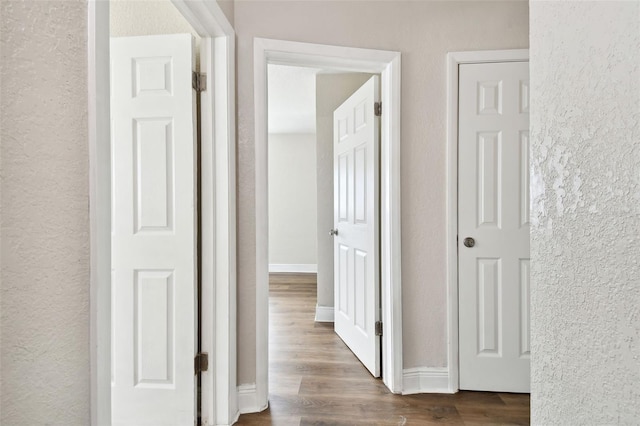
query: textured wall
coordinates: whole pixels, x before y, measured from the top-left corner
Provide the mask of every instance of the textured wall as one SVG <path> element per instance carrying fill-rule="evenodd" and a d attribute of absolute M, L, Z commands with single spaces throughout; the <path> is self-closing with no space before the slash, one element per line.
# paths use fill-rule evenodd
<path fill-rule="evenodd" d="M 182 33 L 191 33 L 199 40 L 198 34 L 193 30 L 188 22 L 169 0 L 151 0 L 147 1 L 133 0 L 110 0 L 110 31 L 112 37 Z"/>
<path fill-rule="evenodd" d="M 111 36 L 117 37 L 122 36 L 130 36 L 164 34 L 185 33 L 192 33 L 199 44 L 199 35 L 195 32 L 187 21 L 169 0 L 110 0 L 110 26 Z M 234 0 L 218 0 L 218 4 L 230 23 L 233 25 Z"/>
<path fill-rule="evenodd" d="M 592 424 L 637 424 L 640 414 L 640 11 L 640 2 L 535 2 L 531 3 L 531 71 L 532 187 L 533 207 L 531 235 L 532 281 L 532 423 L 549 425 Z"/>
<path fill-rule="evenodd" d="M 268 138 L 269 176 L 269 264 L 317 264 L 317 240 L 316 219 L 317 215 L 316 184 L 316 134 L 270 134 Z"/>
<path fill-rule="evenodd" d="M 446 118 L 446 55 L 448 51 L 518 48 L 528 47 L 528 3 L 524 1 L 459 1 L 328 1 L 238 1 L 235 5 L 234 17 L 237 36 L 238 132 L 238 324 L 239 384 L 255 382 L 255 187 L 253 80 L 253 37 L 259 37 L 398 51 L 402 53 L 402 227 L 402 249 L 404 353 L 404 368 L 446 366 L 446 246 L 445 242 Z"/>
<path fill-rule="evenodd" d="M 1 397 L 3 425 L 88 425 L 90 410 L 89 329 L 89 263 L 87 106 L 86 3 L 81 1 L 4 1 L 0 2 L 1 66 L 1 202 L 0 244 L 1 256 Z"/>
<path fill-rule="evenodd" d="M 184 17 L 169 0 L 110 0 L 110 33 L 111 37 L 154 35 L 191 33 L 195 40 L 196 71 L 199 69 L 200 47 L 200 37 Z"/>
<path fill-rule="evenodd" d="M 372 76 L 371 74 L 357 73 L 347 73 L 343 74 L 316 74 L 316 129 L 317 183 L 317 205 L 321 207 L 317 213 L 318 245 L 317 302 L 321 306 L 334 306 L 334 261 L 333 254 L 334 240 L 329 234 L 329 230 L 333 228 L 334 223 L 333 200 L 333 112 L 339 106 L 365 82 Z"/>

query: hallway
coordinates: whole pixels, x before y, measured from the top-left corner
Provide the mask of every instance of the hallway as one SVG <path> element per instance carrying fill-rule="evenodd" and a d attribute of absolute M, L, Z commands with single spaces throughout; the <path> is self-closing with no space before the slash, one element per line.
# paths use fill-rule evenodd
<path fill-rule="evenodd" d="M 529 424 L 529 395 L 477 392 L 460 392 L 454 395 L 434 394 L 423 394 L 402 396 L 391 394 L 380 380 L 373 378 L 333 331 L 333 323 L 315 323 L 314 318 L 316 298 L 315 274 L 271 274 L 269 307 L 270 383 L 269 408 L 262 413 L 242 415 L 237 425 L 423 425 L 440 423 L 457 424 Z"/>

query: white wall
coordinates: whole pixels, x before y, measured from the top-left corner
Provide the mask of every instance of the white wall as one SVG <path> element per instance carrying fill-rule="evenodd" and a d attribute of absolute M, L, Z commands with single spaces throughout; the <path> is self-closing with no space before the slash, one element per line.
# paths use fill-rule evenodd
<path fill-rule="evenodd" d="M 89 164 L 87 124 L 87 16 L 86 1 L 0 1 L 1 78 L 0 107 L 1 144 L 0 151 L 1 224 L 0 229 L 1 306 L 1 346 L 0 387 L 3 425 L 88 425 L 90 420 L 89 311 L 89 239 L 88 206 Z"/>
<path fill-rule="evenodd" d="M 110 36 L 115 37 L 172 34 L 191 33 L 195 40 L 196 71 L 199 68 L 200 44 L 201 38 L 190 25 L 184 17 L 169 0 L 110 0 Z"/>
<path fill-rule="evenodd" d="M 531 74 L 532 188 L 533 206 L 531 236 L 532 278 L 532 424 L 558 425 L 599 424 L 637 424 L 640 417 L 640 63 L 640 2 L 556 2 L 534 1 L 531 5 Z"/>
<path fill-rule="evenodd" d="M 191 33 L 196 39 L 200 38 L 187 21 L 171 2 L 170 0 L 110 0 L 110 29 L 112 37 L 163 34 L 186 33 Z"/>
<path fill-rule="evenodd" d="M 355 73 L 321 74 L 316 75 L 316 131 L 317 183 L 317 204 L 320 208 L 317 216 L 318 240 L 317 305 L 325 307 L 334 307 L 334 278 L 333 274 L 334 256 L 334 241 L 328 231 L 334 227 L 333 193 L 333 112 L 339 106 L 365 82 L 370 78 L 371 74 Z"/>
<path fill-rule="evenodd" d="M 269 174 L 269 265 L 306 265 L 314 267 L 317 263 L 317 236 L 316 167 L 316 134 L 270 134 L 268 138 Z"/>
<path fill-rule="evenodd" d="M 528 3 L 524 1 L 442 1 L 240 1 L 235 4 L 234 18 L 237 36 L 238 180 L 238 367 L 240 384 L 255 382 L 256 285 L 255 180 L 253 66 L 253 38 L 258 37 L 398 51 L 402 52 L 402 140 L 401 144 L 402 192 L 402 265 L 404 348 L 404 367 L 443 367 L 447 365 L 445 204 L 446 152 L 446 55 L 447 51 L 518 48 L 528 47 Z"/>
<path fill-rule="evenodd" d="M 220 7 L 224 13 L 228 21 L 233 25 L 234 23 L 234 11 L 235 1 L 233 0 L 217 0 L 217 2 Z"/>

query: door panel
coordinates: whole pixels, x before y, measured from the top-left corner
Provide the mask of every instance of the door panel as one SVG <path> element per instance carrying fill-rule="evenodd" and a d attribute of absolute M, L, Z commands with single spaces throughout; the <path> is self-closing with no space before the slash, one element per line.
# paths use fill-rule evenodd
<path fill-rule="evenodd" d="M 191 35 L 181 35 L 114 38 L 111 44 L 113 134 L 112 139 L 113 195 L 112 258 L 113 279 L 112 284 L 112 419 L 114 425 L 192 425 L 195 418 L 195 391 L 194 358 L 196 350 L 196 215 L 194 98 L 191 82 L 193 44 Z"/>
<path fill-rule="evenodd" d="M 459 65 L 459 186 L 458 190 L 459 226 L 458 250 L 459 258 L 460 389 L 476 390 L 529 392 L 529 219 L 528 62 L 512 63 L 470 64 Z M 475 239 L 475 245 L 468 247 L 464 243 L 467 236 Z"/>
<path fill-rule="evenodd" d="M 156 385 L 173 386 L 175 377 L 173 365 L 174 332 L 173 327 L 174 320 L 173 316 L 174 292 L 173 280 L 174 270 L 157 270 L 153 271 L 135 270 L 134 275 L 134 370 L 134 386 L 149 387 Z"/>
<path fill-rule="evenodd" d="M 530 259 L 520 259 L 520 278 L 519 282 L 520 310 L 520 357 L 530 357 L 530 279 Z"/>
<path fill-rule="evenodd" d="M 380 376 L 380 336 L 375 336 L 375 322 L 379 320 L 380 310 L 379 269 L 379 223 L 378 202 L 379 120 L 374 113 L 374 103 L 379 100 L 379 77 L 374 76 L 358 90 L 334 112 L 334 227 L 339 231 L 334 240 L 335 272 L 335 331 L 376 378 Z"/>
<path fill-rule="evenodd" d="M 174 196 L 173 179 L 174 150 L 173 143 L 173 127 L 171 119 L 163 118 L 134 118 L 134 136 L 133 140 L 134 158 L 134 186 L 135 232 L 173 232 L 173 200 Z"/>

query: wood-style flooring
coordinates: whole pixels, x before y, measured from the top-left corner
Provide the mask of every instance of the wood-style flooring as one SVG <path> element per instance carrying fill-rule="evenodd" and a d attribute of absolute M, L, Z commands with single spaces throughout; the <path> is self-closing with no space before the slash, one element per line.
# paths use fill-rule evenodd
<path fill-rule="evenodd" d="M 529 424 L 529 395 L 463 391 L 453 395 L 436 394 L 402 395 L 391 394 L 379 379 L 374 379 L 334 332 L 332 323 L 314 323 L 316 296 L 316 276 L 311 274 L 272 274 L 270 279 L 269 370 L 269 408 L 261 413 L 241 415 L 237 425 L 412 425 L 449 424 L 469 425 L 506 424 Z"/>

